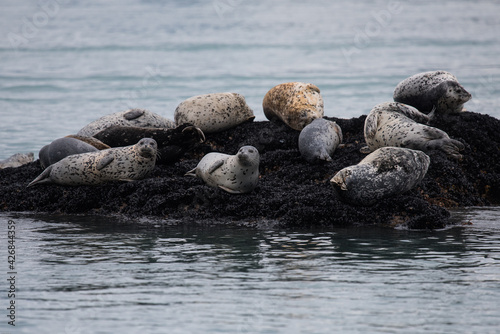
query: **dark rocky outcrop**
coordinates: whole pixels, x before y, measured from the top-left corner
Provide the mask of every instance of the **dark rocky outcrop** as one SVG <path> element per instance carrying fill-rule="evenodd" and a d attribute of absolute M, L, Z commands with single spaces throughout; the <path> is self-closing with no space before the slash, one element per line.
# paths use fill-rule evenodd
<path fill-rule="evenodd" d="M 172 221 L 216 223 L 225 222 L 257 225 L 272 221 L 287 227 L 343 226 L 355 224 L 367 225 L 376 224 L 395 226 L 401 224 L 410 228 L 426 229 L 441 228 L 450 223 L 448 209 L 454 207 L 495 205 L 500 203 L 500 120 L 479 113 L 465 112 L 434 120 L 431 125 L 446 131 L 450 137 L 465 143 L 464 157 L 462 161 L 450 160 L 441 152 L 430 153 L 431 163 L 427 175 L 418 186 L 405 194 L 380 201 L 372 207 L 361 207 L 345 204 L 337 198 L 329 182 L 335 173 L 344 167 L 358 163 L 364 156 L 359 150 L 364 144 L 363 129 L 365 116 L 351 119 L 328 118 L 336 121 L 343 130 L 344 145 L 335 152 L 331 163 L 312 165 L 303 160 L 297 148 L 299 132 L 278 123 L 268 122 L 250 122 L 221 133 L 207 135 L 207 141 L 188 153 L 178 162 L 167 165 L 158 165 L 148 178 L 140 181 L 108 184 L 97 186 L 68 187 L 52 185 L 43 185 L 25 188 L 42 170 L 38 161 L 18 168 L 8 168 L 0 171 L 0 211 L 27 211 L 72 214 L 120 214 L 134 218 L 146 216 Z M 260 179 L 258 187 L 250 194 L 232 195 L 221 190 L 208 187 L 201 180 L 184 176 L 185 172 L 195 167 L 201 157 L 212 150 L 234 155 L 242 145 L 254 145 L 261 152 Z"/>

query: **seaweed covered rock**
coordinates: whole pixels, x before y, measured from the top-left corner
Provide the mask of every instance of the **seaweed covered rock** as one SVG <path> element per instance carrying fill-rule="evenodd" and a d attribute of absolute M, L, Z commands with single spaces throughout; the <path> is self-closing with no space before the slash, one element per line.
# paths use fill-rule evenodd
<path fill-rule="evenodd" d="M 286 227 L 343 226 L 357 224 L 405 225 L 411 228 L 441 228 L 450 222 L 448 208 L 463 206 L 500 204 L 500 120 L 479 113 L 465 112 L 434 120 L 432 125 L 446 131 L 451 138 L 461 141 L 465 146 L 462 161 L 448 159 L 443 152 L 430 153 L 431 162 L 427 174 L 418 186 L 402 195 L 381 200 L 370 207 L 365 207 L 346 204 L 338 198 L 328 182 L 341 168 L 358 163 L 366 156 L 359 151 L 365 144 L 363 133 L 365 116 L 349 119 L 327 118 L 335 121 L 342 129 L 344 141 L 332 156 L 333 161 L 321 164 L 309 164 L 302 158 L 298 149 L 299 132 L 279 123 L 271 122 L 251 122 L 223 132 L 207 135 L 206 141 L 184 155 L 180 161 L 166 165 L 157 165 L 148 178 L 138 181 L 74 187 L 48 185 L 26 188 L 27 184 L 42 171 L 38 161 L 16 168 L 7 168 L 0 171 L 0 211 L 29 211 L 54 213 L 121 214 L 130 217 L 150 216 L 172 221 L 221 223 L 243 222 L 257 225 L 272 221 Z M 259 149 L 261 159 L 259 183 L 255 190 L 247 194 L 235 195 L 207 186 L 201 180 L 183 176 L 186 172 L 194 168 L 204 154 L 214 151 L 234 155 L 241 146 L 250 145 Z"/>

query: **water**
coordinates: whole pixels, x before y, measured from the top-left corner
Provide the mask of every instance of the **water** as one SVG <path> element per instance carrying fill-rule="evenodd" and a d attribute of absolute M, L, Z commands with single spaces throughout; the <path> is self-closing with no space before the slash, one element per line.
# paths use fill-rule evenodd
<path fill-rule="evenodd" d="M 0 214 L 1 244 L 7 244 L 8 219 L 16 222 L 17 328 L 7 326 L 7 250 L 5 246 L 1 275 L 1 330 L 19 333 L 370 333 L 496 333 L 500 325 L 500 264 L 499 209 L 474 208 L 453 212 L 460 224 L 472 221 L 473 225 L 430 232 L 354 228 L 313 231 L 288 231 L 226 227 L 163 226 L 163 221 L 150 228 L 129 226 L 118 218 Z M 243 94 L 259 121 L 265 120 L 261 105 L 264 94 L 276 84 L 291 81 L 313 82 L 322 90 L 326 115 L 349 118 L 367 114 L 374 105 L 391 100 L 394 86 L 409 75 L 438 68 L 453 72 L 473 96 L 466 108 L 500 118 L 500 22 L 498 1 L 266 1 L 217 0 L 195 1 L 74 1 L 70 0 L 0 1 L 0 160 L 18 152 L 35 152 L 55 138 L 75 133 L 88 122 L 109 113 L 139 106 L 173 119 L 174 108 L 185 99 L 198 94 L 231 91 Z"/>
<path fill-rule="evenodd" d="M 299 231 L 226 227 L 197 228 L 190 226 L 169 226 L 156 222 L 148 229 L 126 224 L 118 218 L 17 215 L 0 215 L 2 243 L 6 240 L 6 229 L 8 218 L 16 222 L 17 316 L 15 333 L 58 333 L 376 333 L 496 333 L 500 325 L 500 209 L 468 208 L 453 213 L 460 227 L 430 232 L 369 228 L 353 228 Z M 4 312 L 7 301 L 3 292 L 1 301 Z M 1 276 L 6 276 L 6 264 L 3 260 Z M 0 328 L 7 328 L 4 315 Z"/>

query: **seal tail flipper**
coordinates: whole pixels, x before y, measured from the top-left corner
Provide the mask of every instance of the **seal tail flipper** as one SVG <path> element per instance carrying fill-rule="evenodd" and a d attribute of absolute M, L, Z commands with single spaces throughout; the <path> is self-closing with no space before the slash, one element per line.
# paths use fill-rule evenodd
<path fill-rule="evenodd" d="M 184 176 L 186 176 L 197 177 L 196 173 L 197 167 L 185 173 Z"/>
<path fill-rule="evenodd" d="M 320 160 L 328 162 L 334 161 L 333 160 L 329 154 L 325 151 L 326 152 L 321 153 L 319 157 Z"/>
<path fill-rule="evenodd" d="M 432 121 L 437 117 L 436 109 L 437 109 L 435 105 L 434 105 L 431 111 L 428 115 L 428 117 L 429 121 L 425 124 L 429 124 Z"/>
<path fill-rule="evenodd" d="M 27 185 L 27 188 L 32 186 L 36 184 L 49 183 L 51 182 L 49 177 L 52 169 L 52 166 L 50 166 L 46 168 L 40 175 Z"/>

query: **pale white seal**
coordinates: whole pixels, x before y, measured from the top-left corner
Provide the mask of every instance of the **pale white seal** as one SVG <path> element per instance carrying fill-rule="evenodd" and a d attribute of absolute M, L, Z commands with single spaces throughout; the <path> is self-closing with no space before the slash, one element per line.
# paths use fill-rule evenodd
<path fill-rule="evenodd" d="M 386 102 L 375 106 L 370 112 L 365 121 L 364 130 L 365 140 L 370 151 L 374 151 L 378 148 L 388 146 L 409 148 L 428 152 L 432 150 L 441 150 L 454 159 L 461 159 L 463 156 L 458 152 L 464 149 L 464 144 L 457 140 L 450 139 L 446 132 L 441 130 L 421 123 L 427 123 L 429 120 L 429 116 L 422 113 L 410 106 L 401 103 L 393 102 Z"/>
<path fill-rule="evenodd" d="M 112 181 L 127 181 L 143 179 L 154 169 L 155 165 L 157 150 L 157 143 L 152 139 L 148 138 L 144 138 L 135 145 L 117 148 L 112 148 L 100 151 L 71 155 L 51 165 L 27 186 L 32 186 L 36 184 L 51 183 L 62 185 L 94 185 Z"/>
<path fill-rule="evenodd" d="M 323 161 L 332 161 L 331 156 L 342 141 L 342 132 L 340 126 L 336 122 L 327 120 L 323 118 L 319 118 L 312 121 L 311 123 L 304 127 L 299 136 L 298 144 L 301 155 L 308 162 L 313 163 Z"/>
<path fill-rule="evenodd" d="M 257 185 L 259 177 L 259 152 L 254 146 L 242 146 L 236 155 L 231 155 L 213 152 L 207 154 L 203 157 L 195 168 L 186 173 L 187 176 L 193 176 L 202 179 L 208 186 L 220 188 L 230 193 L 235 194 L 247 193 L 253 190 Z"/>
<path fill-rule="evenodd" d="M 175 123 L 168 119 L 159 115 L 144 109 L 130 109 L 128 110 L 107 115 L 106 115 L 88 124 L 77 133 L 78 136 L 86 136 L 91 137 L 103 130 L 113 125 L 126 126 L 148 127 L 163 128 L 175 128 Z"/>
<path fill-rule="evenodd" d="M 227 130 L 247 121 L 253 120 L 255 117 L 252 110 L 247 104 L 244 96 L 236 93 L 224 92 L 226 93 L 217 93 L 194 96 L 180 103 L 175 110 L 174 119 L 178 126 L 187 123 L 191 124 L 199 128 L 205 133 L 213 133 Z"/>
<path fill-rule="evenodd" d="M 17 153 L 4 160 L 0 160 L 0 169 L 11 167 L 11 168 L 15 168 L 34 161 L 34 153 L 30 152 L 26 154 L 22 153 Z"/>
<path fill-rule="evenodd" d="M 445 114 L 462 112 L 464 103 L 471 99 L 471 94 L 461 85 L 453 74 L 445 71 L 430 71 L 416 74 L 400 82 L 396 87 L 394 91 L 394 101 L 404 103 L 412 106 L 424 113 L 429 113 L 434 109 L 437 114 Z"/>
<path fill-rule="evenodd" d="M 347 167 L 339 171 L 335 175 L 330 181 L 339 195 L 341 199 L 352 204 L 364 206 L 369 206 L 374 204 L 383 198 L 401 194 L 411 189 L 419 183 L 424 177 L 428 169 L 430 163 L 430 159 L 426 154 L 421 151 L 413 150 L 405 148 L 387 147 L 383 147 L 368 155 L 360 162 L 356 165 Z"/>
<path fill-rule="evenodd" d="M 310 83 L 294 82 L 289 82 L 278 85 L 269 90 L 266 94 L 263 100 L 263 110 L 266 117 L 271 121 L 280 120 L 293 129 L 300 131 L 314 119 L 323 117 L 324 113 L 324 103 L 318 87 Z"/>

